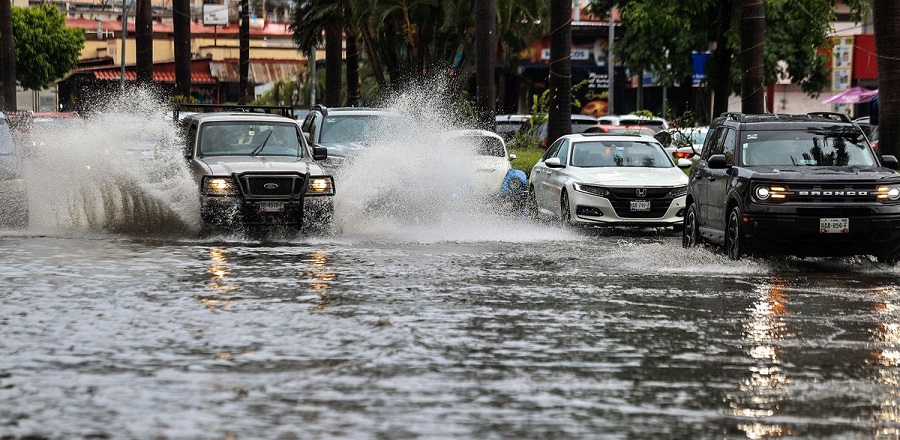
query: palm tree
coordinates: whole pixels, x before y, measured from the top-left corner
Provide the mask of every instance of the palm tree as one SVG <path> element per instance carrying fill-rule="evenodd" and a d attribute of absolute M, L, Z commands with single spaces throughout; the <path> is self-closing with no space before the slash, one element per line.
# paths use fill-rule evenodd
<path fill-rule="evenodd" d="M 190 48 L 191 42 L 190 19 L 190 0 L 173 0 L 173 9 L 174 45 L 176 84 L 175 94 L 179 96 L 186 97 L 190 95 L 191 81 L 191 53 Z"/>
<path fill-rule="evenodd" d="M 496 46 L 495 38 L 497 25 L 496 18 L 497 13 L 496 0 L 476 0 L 475 3 L 476 67 L 477 100 L 476 105 L 480 125 L 493 130 L 496 111 L 495 100 L 495 82 Z"/>
<path fill-rule="evenodd" d="M 743 74 L 741 86 L 742 112 L 760 114 L 765 113 L 765 103 L 764 99 L 765 85 L 764 53 L 765 31 L 765 0 L 742 0 L 741 9 L 741 65 Z"/>
<path fill-rule="evenodd" d="M 547 145 L 551 144 L 560 137 L 571 132 L 571 63 L 570 59 L 571 49 L 571 21 L 572 15 L 571 2 L 566 0 L 550 0 L 550 73 L 549 84 L 551 102 L 548 119 L 548 130 Z"/>
<path fill-rule="evenodd" d="M 874 0 L 872 6 L 879 77 L 879 146 L 883 154 L 888 154 L 900 156 L 900 84 L 898 80 L 900 76 L 900 45 L 896 45 L 900 38 L 900 2 L 893 0 Z"/>
<path fill-rule="evenodd" d="M 11 6 L 11 0 L 0 0 L 0 56 L 2 64 L 2 68 L 3 96 L 3 109 L 9 111 L 13 111 L 17 110 L 16 97 L 16 70 L 15 47 L 15 40 L 13 37 L 13 28 Z"/>

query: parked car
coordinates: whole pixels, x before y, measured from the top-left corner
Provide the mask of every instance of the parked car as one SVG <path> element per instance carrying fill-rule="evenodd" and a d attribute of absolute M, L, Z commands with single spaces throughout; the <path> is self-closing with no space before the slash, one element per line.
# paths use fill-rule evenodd
<path fill-rule="evenodd" d="M 700 126 L 702 127 L 671 128 L 658 132 L 655 136 L 669 153 L 676 159 L 683 158 L 693 160 L 699 159 L 702 150 L 703 144 L 709 131 L 709 126 Z"/>
<path fill-rule="evenodd" d="M 645 126 L 623 126 L 599 124 L 588 128 L 582 133 L 595 133 L 618 134 L 636 134 L 653 136 L 657 133 L 650 128 Z"/>
<path fill-rule="evenodd" d="M 530 172 L 527 206 L 532 216 L 546 216 L 559 219 L 563 224 L 652 226 L 681 227 L 688 181 L 684 172 L 676 166 L 671 157 L 653 137 L 640 135 L 613 135 L 594 133 L 566 135 L 554 142 Z M 690 161 L 683 161 L 680 165 L 690 165 Z"/>
<path fill-rule="evenodd" d="M 244 227 L 269 226 L 282 224 L 299 228 L 306 226 L 325 228 L 330 226 L 333 214 L 334 179 L 316 162 L 327 158 L 327 150 L 323 147 L 310 148 L 301 133 L 299 123 L 285 112 L 281 115 L 238 110 L 252 109 L 252 106 L 234 106 L 235 111 L 190 114 L 181 121 L 185 146 L 185 156 L 197 184 L 200 199 L 202 220 L 208 227 Z"/>
<path fill-rule="evenodd" d="M 589 115 L 575 114 L 571 114 L 571 133 L 574 134 L 580 133 L 597 124 L 597 119 L 594 117 Z M 548 128 L 548 121 L 545 122 L 536 127 L 534 135 L 536 138 L 540 139 L 541 146 L 545 148 L 547 144 Z"/>
<path fill-rule="evenodd" d="M 475 194 L 483 196 L 492 197 L 498 196 L 503 188 L 504 181 L 511 167 L 510 160 L 515 159 L 515 155 L 508 154 L 504 140 L 498 134 L 484 130 L 451 130 L 443 134 L 445 144 L 450 147 L 467 148 L 473 157 L 473 164 L 470 187 Z"/>
<path fill-rule="evenodd" d="M 507 114 L 503 115 L 495 115 L 495 132 L 503 138 L 504 142 L 508 143 L 514 139 L 515 133 L 521 131 L 526 124 L 531 115 L 521 114 Z"/>
<path fill-rule="evenodd" d="M 738 259 L 747 254 L 782 254 L 804 256 L 826 256 L 873 255 L 880 261 L 896 263 L 900 254 L 900 174 L 896 173 L 897 159 L 893 156 L 876 156 L 860 127 L 843 114 L 819 112 L 802 115 L 756 115 L 728 113 L 713 121 L 700 158 L 691 169 L 682 245 L 690 247 L 707 241 L 724 246 L 728 258 Z"/>
<path fill-rule="evenodd" d="M 28 207 L 25 181 L 23 177 L 22 150 L 13 141 L 10 130 L 10 126 L 5 114 L 0 113 L 0 226 L 24 227 L 28 225 Z"/>
<path fill-rule="evenodd" d="M 321 164 L 330 170 L 336 170 L 344 165 L 359 149 L 371 144 L 374 139 L 402 129 L 410 125 L 408 119 L 395 110 L 379 108 L 345 107 L 333 108 L 317 105 L 306 115 L 301 127 L 306 136 L 306 140 L 315 147 L 320 146 L 327 150 L 328 159 Z"/>
<path fill-rule="evenodd" d="M 657 117 L 647 117 L 639 115 L 632 115 L 609 115 L 598 117 L 598 124 L 609 125 L 632 126 L 639 125 L 646 126 L 654 130 L 655 133 L 669 128 L 667 121 L 663 118 Z"/>

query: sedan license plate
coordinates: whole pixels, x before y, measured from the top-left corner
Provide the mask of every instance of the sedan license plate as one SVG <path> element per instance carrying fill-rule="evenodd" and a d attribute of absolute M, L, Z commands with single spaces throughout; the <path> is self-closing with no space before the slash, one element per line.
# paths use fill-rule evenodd
<path fill-rule="evenodd" d="M 820 218 L 820 233 L 826 234 L 841 233 L 849 233 L 849 218 Z"/>
<path fill-rule="evenodd" d="M 630 211 L 649 211 L 651 206 L 650 205 L 650 201 L 646 200 L 632 200 L 630 203 Z"/>
<path fill-rule="evenodd" d="M 284 212 L 284 202 L 278 202 L 264 201 L 259 203 L 259 212 Z"/>

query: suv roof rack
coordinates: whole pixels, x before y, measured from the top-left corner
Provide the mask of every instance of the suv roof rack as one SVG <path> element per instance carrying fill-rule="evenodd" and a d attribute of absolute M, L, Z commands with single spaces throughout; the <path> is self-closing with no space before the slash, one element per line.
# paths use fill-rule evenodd
<path fill-rule="evenodd" d="M 841 122 L 853 122 L 847 115 L 843 113 L 831 112 L 809 112 L 806 116 L 816 116 L 825 118 L 830 119 Z"/>
<path fill-rule="evenodd" d="M 179 103 L 174 105 L 173 110 L 173 121 L 178 122 L 180 111 L 195 111 L 201 113 L 232 111 L 250 113 L 259 113 L 274 114 L 288 117 L 293 119 L 293 108 L 290 106 L 249 105 L 233 104 L 197 104 Z"/>

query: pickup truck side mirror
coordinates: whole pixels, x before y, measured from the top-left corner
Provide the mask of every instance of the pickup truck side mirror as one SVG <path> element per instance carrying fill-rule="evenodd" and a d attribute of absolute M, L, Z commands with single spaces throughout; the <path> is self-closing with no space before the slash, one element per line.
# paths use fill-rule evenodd
<path fill-rule="evenodd" d="M 313 159 L 317 161 L 321 161 L 327 159 L 328 155 L 327 152 L 327 148 L 322 146 L 316 145 L 312 145 L 313 155 Z"/>
<path fill-rule="evenodd" d="M 900 163 L 898 163 L 898 159 L 893 155 L 882 155 L 881 158 L 882 165 L 889 168 L 897 170 L 900 166 Z"/>

